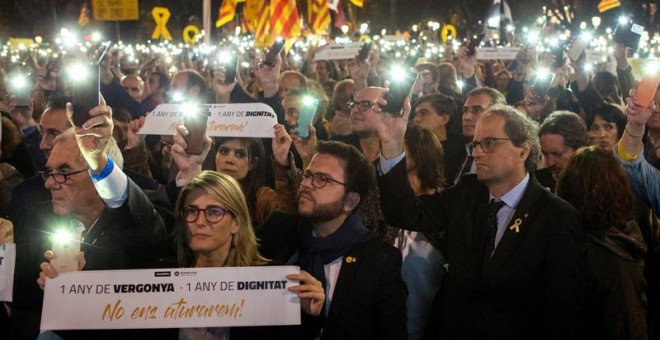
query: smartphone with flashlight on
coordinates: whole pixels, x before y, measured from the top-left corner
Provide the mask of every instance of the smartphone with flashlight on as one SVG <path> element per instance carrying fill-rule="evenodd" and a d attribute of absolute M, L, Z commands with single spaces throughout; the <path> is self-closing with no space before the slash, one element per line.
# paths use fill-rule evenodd
<path fill-rule="evenodd" d="M 78 254 L 80 251 L 80 240 L 73 236 L 73 234 L 68 232 L 61 232 L 56 234 L 53 240 L 52 249 L 51 249 L 55 256 L 50 261 L 50 265 L 59 273 L 75 271 L 78 271 Z"/>
<path fill-rule="evenodd" d="M 370 54 L 370 52 L 373 46 L 373 41 L 369 40 L 367 40 L 363 42 L 359 52 L 356 58 L 358 61 L 363 62 L 367 60 Z"/>
<path fill-rule="evenodd" d="M 644 30 L 643 26 L 636 24 L 631 20 L 621 17 L 614 31 L 613 38 L 614 42 L 620 43 L 624 45 L 630 49 L 628 56 L 631 57 L 637 50 Z"/>
<path fill-rule="evenodd" d="M 228 85 L 233 83 L 236 81 L 237 69 L 237 60 L 236 56 L 230 53 L 226 53 L 228 54 L 222 56 L 219 64 L 224 68 L 225 77 L 224 84 Z"/>
<path fill-rule="evenodd" d="M 210 114 L 210 110 L 208 106 L 204 105 L 193 105 L 188 111 L 184 113 L 184 125 L 189 133 L 186 137 L 186 145 L 187 143 L 186 153 L 196 155 L 202 154 L 203 150 L 204 134 L 205 134 L 209 116 Z"/>
<path fill-rule="evenodd" d="M 564 55 L 565 45 L 563 42 L 559 42 L 556 46 L 552 48 L 552 52 L 555 56 L 555 60 L 552 66 L 556 68 L 558 67 L 562 67 L 564 64 Z"/>
<path fill-rule="evenodd" d="M 296 124 L 296 128 L 295 130 L 297 135 L 303 138 L 309 138 L 309 125 L 314 123 L 314 120 L 319 102 L 319 100 L 310 96 L 303 97 L 299 115 Z"/>
<path fill-rule="evenodd" d="M 551 83 L 554 77 L 554 75 L 548 71 L 541 74 L 537 74 L 534 79 L 530 87 L 531 93 L 531 99 L 539 104 L 543 104 L 545 101 L 545 97 L 548 93 Z"/>
<path fill-rule="evenodd" d="M 406 97 L 410 96 L 413 86 L 418 76 L 416 72 L 406 70 L 392 77 L 389 91 L 385 94 L 384 99 L 388 102 L 382 109 L 383 111 L 393 115 L 403 115 L 403 107 Z"/>
<path fill-rule="evenodd" d="M 13 93 L 15 97 L 14 102 L 14 106 L 18 108 L 26 108 L 30 106 L 31 102 L 31 89 L 32 85 L 29 80 L 27 76 L 22 74 L 17 74 L 14 78 L 11 84 L 11 88 Z"/>
<path fill-rule="evenodd" d="M 267 65 L 272 67 L 275 65 L 275 61 L 277 56 L 282 50 L 283 49 L 285 44 L 285 40 L 283 39 L 279 39 L 278 37 L 270 47 L 268 52 L 265 57 L 263 63 Z"/>
<path fill-rule="evenodd" d="M 485 35 L 484 33 L 478 33 L 475 38 L 471 39 L 467 46 L 466 54 L 469 56 L 474 56 L 476 53 L 476 49 L 480 44 L 483 39 L 484 39 Z"/>
<path fill-rule="evenodd" d="M 103 43 L 93 63 L 80 63 L 73 66 L 74 67 L 70 72 L 74 80 L 72 100 L 73 104 L 73 110 L 72 119 L 75 126 L 80 127 L 90 118 L 89 111 L 100 104 L 100 65 L 111 46 L 111 41 Z"/>
<path fill-rule="evenodd" d="M 76 66 L 77 79 L 74 81 L 72 101 L 73 103 L 73 111 L 72 118 L 73 122 L 76 127 L 82 127 L 85 122 L 90 118 L 89 111 L 100 104 L 100 70 L 98 65 L 90 64 L 81 64 Z"/>

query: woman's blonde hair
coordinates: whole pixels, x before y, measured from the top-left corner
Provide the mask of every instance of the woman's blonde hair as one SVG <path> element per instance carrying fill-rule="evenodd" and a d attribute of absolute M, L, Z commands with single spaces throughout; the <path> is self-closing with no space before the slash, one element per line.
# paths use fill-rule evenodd
<path fill-rule="evenodd" d="M 263 264 L 268 261 L 259 254 L 256 236 L 255 236 L 245 196 L 239 183 L 231 176 L 214 171 L 202 171 L 183 187 L 178 197 L 176 205 L 179 232 L 177 234 L 178 261 L 180 266 L 189 267 L 194 264 L 195 255 L 188 245 L 190 235 L 186 223 L 181 217 L 187 196 L 197 190 L 201 190 L 220 202 L 235 218 L 239 227 L 237 233 L 232 235 L 230 252 L 226 263 L 228 267 L 252 266 Z"/>

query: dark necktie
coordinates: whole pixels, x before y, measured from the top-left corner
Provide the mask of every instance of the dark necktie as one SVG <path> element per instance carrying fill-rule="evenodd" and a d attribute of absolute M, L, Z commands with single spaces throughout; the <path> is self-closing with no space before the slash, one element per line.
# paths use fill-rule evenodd
<path fill-rule="evenodd" d="M 495 241 L 498 227 L 498 223 L 497 214 L 499 211 L 505 204 L 502 200 L 491 199 L 488 206 L 488 215 L 486 233 L 485 252 L 484 254 L 486 261 L 490 260 L 492 254 L 495 248 Z"/>

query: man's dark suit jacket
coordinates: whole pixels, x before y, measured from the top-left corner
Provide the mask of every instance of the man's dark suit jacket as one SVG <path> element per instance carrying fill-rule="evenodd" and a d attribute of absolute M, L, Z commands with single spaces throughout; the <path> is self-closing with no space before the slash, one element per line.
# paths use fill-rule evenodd
<path fill-rule="evenodd" d="M 394 247 L 386 244 L 375 238 L 356 246 L 344 255 L 344 260 L 337 280 L 328 314 L 326 320 L 306 322 L 303 317 L 303 327 L 309 328 L 311 323 L 324 328 L 320 339 L 406 339 L 406 306 L 407 290 L 404 282 L 401 278 L 401 253 Z M 297 231 L 298 227 L 311 228 L 297 215 L 275 212 L 268 218 L 257 232 L 260 242 L 260 253 L 269 259 L 286 264 L 299 250 Z M 312 334 L 313 330 L 305 333 Z"/>
<path fill-rule="evenodd" d="M 580 325 L 580 312 L 584 283 L 584 270 L 579 252 L 581 237 L 581 224 L 577 211 L 567 203 L 543 189 L 532 176 L 509 226 L 513 226 L 518 220 L 518 232 L 508 226 L 490 261 L 484 257 L 489 190 L 472 175 L 464 176 L 459 184 L 427 199 L 417 200 L 407 182 L 405 159 L 388 173 L 378 178 L 383 211 L 388 222 L 397 227 L 422 231 L 443 231 L 445 235 L 443 254 L 447 258 L 448 267 L 429 322 L 430 338 L 457 339 L 566 339 L 574 337 Z"/>

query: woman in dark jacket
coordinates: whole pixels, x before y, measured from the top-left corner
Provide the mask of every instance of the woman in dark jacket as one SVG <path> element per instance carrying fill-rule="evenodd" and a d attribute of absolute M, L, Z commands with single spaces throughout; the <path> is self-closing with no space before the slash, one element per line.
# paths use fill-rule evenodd
<path fill-rule="evenodd" d="M 557 194 L 578 209 L 582 214 L 585 238 L 584 254 L 588 277 L 587 295 L 585 313 L 586 338 L 595 339 L 647 339 L 646 302 L 646 283 L 643 276 L 644 266 L 643 260 L 647 250 L 640 229 L 634 221 L 633 200 L 629 183 L 624 171 L 614 158 L 611 151 L 606 151 L 596 146 L 581 148 L 572 156 L 563 172 L 557 185 Z"/>

